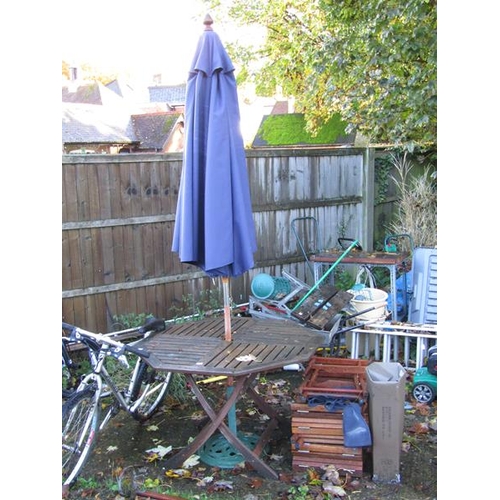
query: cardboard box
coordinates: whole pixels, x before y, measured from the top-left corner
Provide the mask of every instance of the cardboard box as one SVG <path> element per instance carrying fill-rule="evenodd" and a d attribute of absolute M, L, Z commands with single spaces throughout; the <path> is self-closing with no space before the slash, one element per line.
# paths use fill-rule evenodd
<path fill-rule="evenodd" d="M 366 374 L 369 402 L 369 410 L 370 426 L 372 435 L 373 477 L 373 482 L 400 483 L 400 459 L 404 427 L 404 407 L 406 387 L 406 372 L 401 364 L 388 362 L 374 362 L 366 367 Z"/>

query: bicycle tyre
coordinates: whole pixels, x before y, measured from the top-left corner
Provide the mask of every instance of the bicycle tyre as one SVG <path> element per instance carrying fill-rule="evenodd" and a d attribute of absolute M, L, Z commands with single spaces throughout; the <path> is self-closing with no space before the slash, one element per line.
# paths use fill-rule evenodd
<path fill-rule="evenodd" d="M 77 391 L 62 405 L 62 476 L 63 486 L 69 487 L 77 478 L 87 461 L 93 448 L 97 436 L 99 421 L 99 399 L 95 387 L 88 385 Z"/>
<path fill-rule="evenodd" d="M 131 416 L 138 421 L 142 422 L 151 418 L 156 412 L 165 398 L 172 376 L 171 372 L 156 371 L 152 368 L 142 359 L 138 359 L 139 366 L 134 384 L 132 388 L 130 401 L 131 405 Z"/>

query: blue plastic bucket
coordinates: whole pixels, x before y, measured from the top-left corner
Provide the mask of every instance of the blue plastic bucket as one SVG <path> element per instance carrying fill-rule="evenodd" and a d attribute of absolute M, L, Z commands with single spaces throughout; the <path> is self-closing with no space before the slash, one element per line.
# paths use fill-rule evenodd
<path fill-rule="evenodd" d="M 291 292 L 291 284 L 286 278 L 280 277 L 274 277 L 264 273 L 260 273 L 253 278 L 251 285 L 252 294 L 259 299 L 278 299 L 285 296 Z"/>

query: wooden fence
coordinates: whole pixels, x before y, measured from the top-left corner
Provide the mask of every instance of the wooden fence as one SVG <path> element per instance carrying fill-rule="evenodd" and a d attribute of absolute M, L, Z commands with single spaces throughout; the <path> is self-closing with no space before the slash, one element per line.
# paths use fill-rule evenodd
<path fill-rule="evenodd" d="M 222 283 L 207 277 L 199 268 L 181 263 L 171 248 L 182 162 L 182 153 L 167 154 L 62 156 L 62 319 L 90 330 L 112 331 L 116 316 L 132 314 L 151 314 L 169 319 L 180 314 L 196 314 L 207 297 L 221 297 L 218 306 L 222 307 Z M 300 238 L 305 252 L 336 247 L 338 237 L 357 238 L 367 250 L 372 250 L 374 229 L 374 150 L 361 148 L 342 148 L 338 149 L 298 149 L 248 150 L 246 154 L 258 248 L 255 256 L 255 267 L 244 275 L 231 280 L 231 298 L 235 304 L 247 303 L 251 282 L 256 273 L 265 272 L 279 277 L 283 270 L 310 284 L 314 283 L 296 236 Z"/>

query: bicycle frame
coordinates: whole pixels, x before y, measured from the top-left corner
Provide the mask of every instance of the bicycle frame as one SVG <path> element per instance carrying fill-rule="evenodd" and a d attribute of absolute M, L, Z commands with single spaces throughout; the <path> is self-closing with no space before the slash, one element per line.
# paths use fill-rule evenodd
<path fill-rule="evenodd" d="M 88 385 L 93 381 L 98 382 L 97 390 L 99 398 L 110 396 L 114 398 L 114 403 L 98 428 L 102 430 L 115 411 L 121 409 L 126 411 L 132 413 L 150 393 L 145 392 L 142 397 L 130 403 L 130 398 L 132 394 L 132 390 L 136 381 L 140 363 L 140 359 L 136 364 L 129 381 L 127 390 L 123 393 L 117 386 L 113 378 L 106 369 L 105 363 L 107 356 L 112 356 L 125 366 L 130 367 L 125 352 L 127 350 L 136 354 L 141 358 L 149 357 L 149 353 L 132 349 L 130 345 L 125 345 L 122 343 L 114 340 L 110 337 L 117 334 L 94 334 L 78 328 L 72 332 L 72 337 L 83 342 L 86 346 L 89 352 L 89 356 L 93 371 L 85 376 L 80 382 L 77 391 Z M 139 331 L 139 327 L 133 329 L 125 330 L 116 333 Z M 109 393 L 104 391 L 105 385 L 109 389 Z"/>
<path fill-rule="evenodd" d="M 105 334 L 90 332 L 63 322 L 63 331 L 67 331 L 71 334 L 63 339 L 63 366 L 72 366 L 66 342 L 81 343 L 87 351 L 92 371 L 82 377 L 76 388 L 72 388 L 72 394 L 65 399 L 63 390 L 63 487 L 69 487 L 76 478 L 87 461 L 98 434 L 118 411 L 123 409 L 135 419 L 142 422 L 150 418 L 159 407 L 166 393 L 171 377 L 171 373 L 158 374 L 148 366 L 145 360 L 150 354 L 142 348 L 136 347 L 131 343 L 125 344 L 111 337 L 125 333 L 139 333 L 146 336 L 155 331 L 165 330 L 164 320 L 153 319 L 141 327 Z M 106 359 L 111 356 L 129 368 L 127 353 L 139 356 L 131 375 L 127 374 L 127 384 L 119 384 L 113 372 L 109 372 L 106 366 Z M 100 401 L 102 397 L 111 397 L 113 402 L 101 422 Z"/>
<path fill-rule="evenodd" d="M 98 430 L 102 430 L 118 407 L 118 409 L 122 409 L 128 412 L 130 411 L 129 400 L 132 385 L 135 381 L 135 369 L 130 381 L 128 389 L 125 395 L 122 394 L 109 374 L 104 364 L 109 350 L 109 346 L 104 345 L 100 348 L 98 353 L 92 352 L 91 355 L 93 367 L 93 372 L 86 375 L 81 381 L 80 386 L 84 387 L 93 382 L 97 383 L 96 391 L 99 399 L 111 395 L 114 399 L 114 403 L 109 410 L 100 425 Z M 109 392 L 104 392 L 104 385 L 108 388 Z"/>

